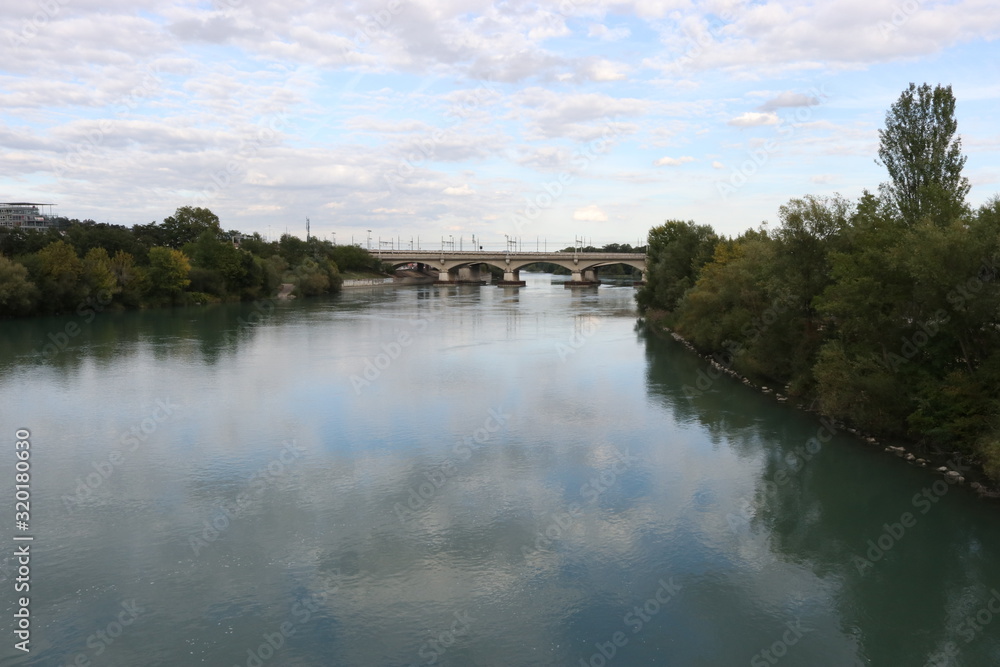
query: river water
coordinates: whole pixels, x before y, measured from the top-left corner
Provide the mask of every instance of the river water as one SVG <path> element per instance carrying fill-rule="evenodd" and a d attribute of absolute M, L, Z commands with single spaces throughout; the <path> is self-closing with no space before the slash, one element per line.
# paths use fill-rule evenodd
<path fill-rule="evenodd" d="M 1000 657 L 1000 516 L 997 509 L 844 433 L 831 434 L 817 419 L 724 377 L 706 382 L 707 364 L 673 341 L 638 328 L 632 287 L 567 289 L 547 275 L 524 274 L 526 288 L 422 287 L 354 290 L 326 299 L 14 321 L 0 322 L 0 492 L 5 526 L 0 578 L 5 613 L 2 665 L 325 665 L 336 666 L 481 665 L 997 665 Z M 30 654 L 17 650 L 10 630 L 18 605 L 17 534 L 30 534 Z M 17 532 L 14 522 L 15 431 L 30 430 L 30 528 Z"/>

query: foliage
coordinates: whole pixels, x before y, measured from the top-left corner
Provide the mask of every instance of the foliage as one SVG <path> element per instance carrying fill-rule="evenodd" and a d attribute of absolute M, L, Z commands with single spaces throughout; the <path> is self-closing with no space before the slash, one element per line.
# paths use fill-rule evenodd
<path fill-rule="evenodd" d="M 287 235 L 275 243 L 266 241 L 258 234 L 243 236 L 235 230 L 223 232 L 217 216 L 206 208 L 180 207 L 160 225 L 155 222 L 126 226 L 64 219 L 57 229 L 44 230 L 0 229 L 0 317 L 72 312 L 96 301 L 103 307 L 130 308 L 240 299 L 249 300 L 271 297 L 283 282 L 294 283 L 300 295 L 326 294 L 339 290 L 342 282 L 338 266 L 347 266 L 354 271 L 380 271 L 380 260 L 357 246 L 337 246 L 313 237 L 306 241 Z"/>
<path fill-rule="evenodd" d="M 715 236 L 691 223 L 669 222 L 650 231 L 648 286 L 636 296 L 643 309 L 669 312 L 666 322 L 700 349 L 714 353 L 741 372 L 781 386 L 827 413 L 871 432 L 910 438 L 977 457 L 988 474 L 1000 479 L 1000 364 L 1000 198 L 994 198 L 973 213 L 964 202 L 969 185 L 960 172 L 966 158 L 961 156 L 950 89 L 911 86 L 889 112 L 879 154 L 893 182 L 851 203 L 840 196 L 793 199 L 779 209 L 780 226 L 773 231 L 751 230 L 734 239 L 720 239 L 703 262 L 705 244 Z"/>
<path fill-rule="evenodd" d="M 16 315 L 26 314 L 31 311 L 35 304 L 38 296 L 38 290 L 29 278 L 28 271 L 22 264 L 0 256 L 0 314 L 4 313 Z"/>
<path fill-rule="evenodd" d="M 640 309 L 654 307 L 673 312 L 685 292 L 695 284 L 702 266 L 711 259 L 719 238 L 709 226 L 676 220 L 671 220 L 650 230 L 648 237 L 647 254 L 647 283 L 637 295 Z"/>
<path fill-rule="evenodd" d="M 185 244 L 193 242 L 206 232 L 218 238 L 222 234 L 219 218 L 207 208 L 184 206 L 176 210 L 175 214 L 164 219 L 162 225 L 163 245 L 177 249 L 182 248 Z"/>
<path fill-rule="evenodd" d="M 955 100 L 950 86 L 932 88 L 926 83 L 918 87 L 912 82 L 887 113 L 885 129 L 879 131 L 880 140 L 879 157 L 889 174 L 891 181 L 886 188 L 904 221 L 913 224 L 926 217 L 945 224 L 963 214 L 965 198 L 970 188 L 968 180 L 961 173 L 967 158 L 961 154 L 961 139 L 955 136 L 957 122 L 954 116 Z"/>
<path fill-rule="evenodd" d="M 84 267 L 74 248 L 61 240 L 49 244 L 36 254 L 36 261 L 27 265 L 33 270 L 33 280 L 40 287 L 43 300 L 42 308 L 45 312 L 56 313 L 72 311 L 84 295 L 86 287 L 82 281 Z"/>
<path fill-rule="evenodd" d="M 180 303 L 180 296 L 184 290 L 191 282 L 189 276 L 191 268 L 189 260 L 181 251 L 164 247 L 156 247 L 149 250 L 150 265 L 148 270 L 149 282 L 148 293 L 159 302 L 166 302 L 172 304 Z"/>

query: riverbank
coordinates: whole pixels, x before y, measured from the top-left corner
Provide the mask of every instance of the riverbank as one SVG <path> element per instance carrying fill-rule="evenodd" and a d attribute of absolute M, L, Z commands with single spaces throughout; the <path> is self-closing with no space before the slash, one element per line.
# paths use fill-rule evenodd
<path fill-rule="evenodd" d="M 919 442 L 894 438 L 880 438 L 832 415 L 825 415 L 815 405 L 815 398 L 808 405 L 785 393 L 789 387 L 780 388 L 764 383 L 756 383 L 733 368 L 734 356 L 700 352 L 692 343 L 659 320 L 656 312 L 648 312 L 646 317 L 640 319 L 650 331 L 657 335 L 669 337 L 692 353 L 708 362 L 708 368 L 701 374 L 695 386 L 685 386 L 685 395 L 690 398 L 707 390 L 709 386 L 698 386 L 712 383 L 724 374 L 750 388 L 772 397 L 779 403 L 786 403 L 799 410 L 827 418 L 837 430 L 850 434 L 867 446 L 876 447 L 910 465 L 925 468 L 944 477 L 951 484 L 966 485 L 983 500 L 1000 501 L 1000 484 L 988 476 L 981 466 L 960 452 L 931 451 Z"/>
<path fill-rule="evenodd" d="M 341 287 L 343 289 L 366 287 L 385 286 L 395 284 L 396 280 L 390 277 L 388 278 L 370 278 L 346 279 L 342 282 Z"/>

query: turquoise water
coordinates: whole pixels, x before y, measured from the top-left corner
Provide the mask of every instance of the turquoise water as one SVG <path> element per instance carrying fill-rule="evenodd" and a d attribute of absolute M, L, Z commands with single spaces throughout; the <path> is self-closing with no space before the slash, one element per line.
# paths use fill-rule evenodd
<path fill-rule="evenodd" d="M 7 526 L 0 589 L 9 626 L 17 607 L 13 477 L 17 428 L 31 433 L 31 653 L 17 651 L 12 633 L 0 651 L 2 665 L 577 665 L 1000 665 L 1000 570 L 998 510 L 845 434 L 830 434 L 817 419 L 721 377 L 700 396 L 689 393 L 706 362 L 637 326 L 632 287 L 566 289 L 549 275 L 524 274 L 526 288 L 445 287 L 357 290 L 326 299 L 1 322 L 0 327 L 0 455 Z M 80 332 L 62 339 L 71 322 Z"/>

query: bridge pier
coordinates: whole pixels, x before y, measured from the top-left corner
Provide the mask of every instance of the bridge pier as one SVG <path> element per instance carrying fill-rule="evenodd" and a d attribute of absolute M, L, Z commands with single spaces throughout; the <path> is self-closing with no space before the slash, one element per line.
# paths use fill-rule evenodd
<path fill-rule="evenodd" d="M 504 278 L 497 283 L 498 287 L 522 286 L 526 286 L 526 282 L 519 279 L 519 269 L 514 269 L 506 268 L 504 271 Z"/>
<path fill-rule="evenodd" d="M 481 270 L 482 264 L 474 264 L 465 266 L 459 268 L 457 282 L 463 284 L 468 284 L 485 285 L 486 281 L 482 277 Z"/>
<path fill-rule="evenodd" d="M 572 269 L 571 279 L 563 285 L 567 287 L 573 287 L 596 286 L 600 284 L 597 275 L 597 268 L 590 269 Z"/>
<path fill-rule="evenodd" d="M 445 268 L 441 268 L 436 281 L 435 284 L 455 284 L 457 281 L 457 276 L 449 269 Z"/>

